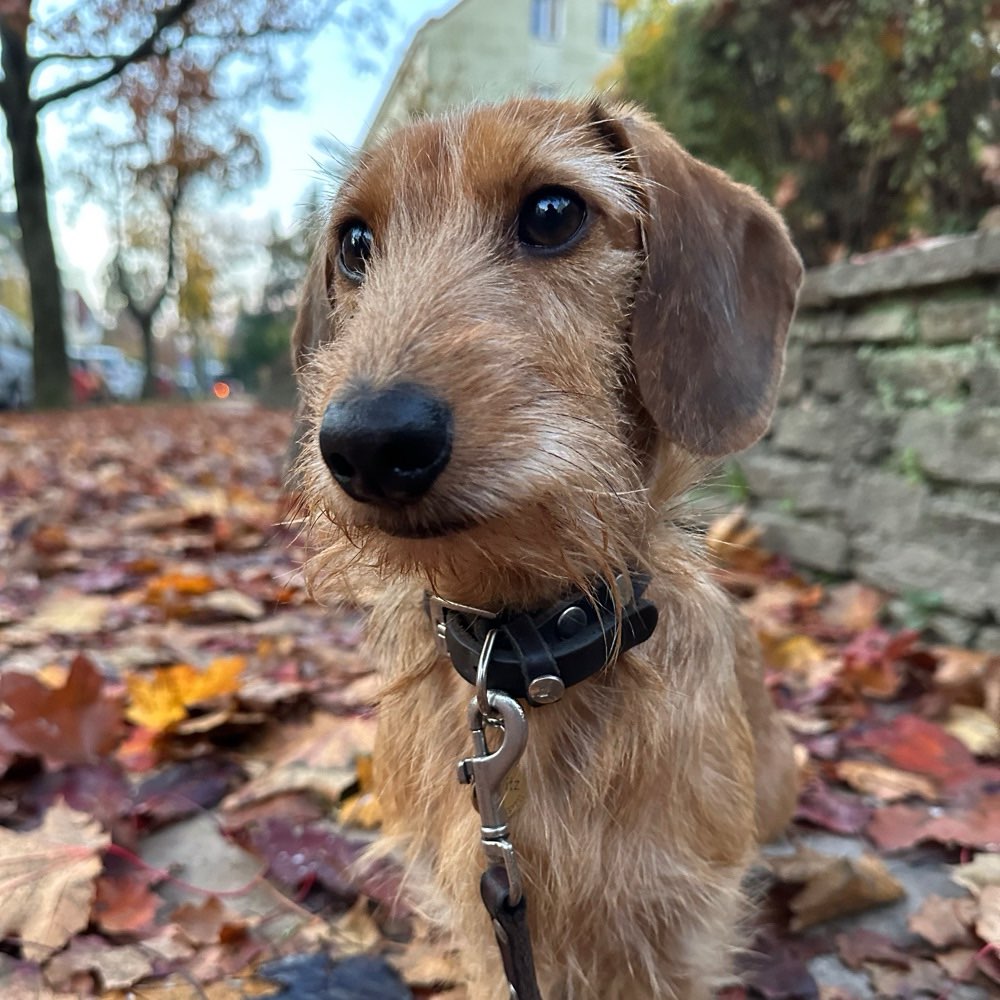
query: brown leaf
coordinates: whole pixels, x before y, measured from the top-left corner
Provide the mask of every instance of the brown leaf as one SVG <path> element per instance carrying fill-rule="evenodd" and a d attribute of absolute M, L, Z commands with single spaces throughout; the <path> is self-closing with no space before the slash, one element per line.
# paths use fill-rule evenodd
<path fill-rule="evenodd" d="M 136 945 L 112 946 L 102 938 L 93 935 L 74 938 L 68 949 L 53 957 L 47 964 L 44 972 L 47 982 L 55 988 L 71 989 L 80 973 L 95 973 L 102 989 L 126 989 L 153 971 L 153 966 L 141 947 Z"/>
<path fill-rule="evenodd" d="M 103 679 L 89 659 L 81 655 L 74 659 L 64 686 L 52 689 L 31 676 L 11 671 L 0 675 L 0 703 L 5 703 L 10 713 L 6 727 L 31 752 L 40 756 L 51 765 L 86 763 L 110 753 L 118 743 L 124 728 L 120 701 L 105 694 Z"/>
<path fill-rule="evenodd" d="M 852 969 L 858 970 L 862 968 L 864 963 L 871 961 L 907 968 L 910 964 L 910 956 L 903 952 L 885 935 L 865 928 L 855 928 L 847 932 L 838 934 L 835 939 L 838 951 L 845 964 Z"/>
<path fill-rule="evenodd" d="M 0 931 L 0 937 L 20 935 L 24 957 L 34 960 L 44 959 L 87 925 L 95 893 L 95 880 L 101 868 L 99 853 L 111 840 L 89 816 L 58 803 L 47 812 L 41 827 L 22 834 L 0 828 Z"/>
<path fill-rule="evenodd" d="M 983 889 L 979 897 L 979 912 L 975 925 L 975 929 L 980 938 L 988 944 L 996 947 L 1000 946 L 1000 886 L 993 885 Z"/>
<path fill-rule="evenodd" d="M 872 628 L 877 625 L 881 611 L 886 602 L 885 595 L 874 589 L 854 581 L 829 588 L 826 601 L 821 610 L 821 616 L 827 624 L 853 632 L 861 632 Z"/>
<path fill-rule="evenodd" d="M 975 806 L 936 815 L 926 808 L 899 804 L 889 805 L 877 810 L 866 832 L 880 848 L 891 850 L 899 850 L 927 840 L 989 850 L 1000 850 L 1000 796 L 986 796 Z"/>
<path fill-rule="evenodd" d="M 140 934 L 152 926 L 161 899 L 150 890 L 150 875 L 143 871 L 134 871 L 115 876 L 104 874 L 97 880 L 93 921 L 109 934 Z"/>
<path fill-rule="evenodd" d="M 853 858 L 825 855 L 807 848 L 800 848 L 795 855 L 770 859 L 770 867 L 782 882 L 803 883 L 804 887 L 789 903 L 794 916 L 790 923 L 792 930 L 798 931 L 830 919 L 893 901 L 904 896 L 904 889 L 889 873 L 879 858 L 868 854 Z"/>
<path fill-rule="evenodd" d="M 936 948 L 943 949 L 958 946 L 968 947 L 974 943 L 971 933 L 971 927 L 976 915 L 977 907 L 974 900 L 967 898 L 947 898 L 931 894 L 910 917 L 908 923 L 910 930 L 922 937 Z"/>
<path fill-rule="evenodd" d="M 232 921 L 220 899 L 215 895 L 207 897 L 201 904 L 188 903 L 177 907 L 170 915 L 171 921 L 179 927 L 193 944 L 202 945 L 218 943 L 223 926 Z"/>
<path fill-rule="evenodd" d="M 938 797 L 936 787 L 930 779 L 919 775 L 871 762 L 855 760 L 845 760 L 837 763 L 834 768 L 838 778 L 858 791 L 875 797 L 887 802 L 894 802 L 912 795 L 918 796 L 928 801 L 935 801 Z"/>

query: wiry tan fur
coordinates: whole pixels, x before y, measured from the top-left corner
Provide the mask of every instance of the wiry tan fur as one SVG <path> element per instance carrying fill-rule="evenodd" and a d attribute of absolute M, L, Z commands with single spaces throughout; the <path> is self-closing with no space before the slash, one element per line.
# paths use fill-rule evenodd
<path fill-rule="evenodd" d="M 308 571 L 321 596 L 360 595 L 374 603 L 367 642 L 383 678 L 376 765 L 387 834 L 405 844 L 419 899 L 439 901 L 439 915 L 457 934 L 475 1000 L 506 996 L 491 929 L 477 889 L 484 861 L 468 789 L 455 782 L 455 762 L 471 750 L 464 715 L 472 690 L 436 651 L 423 605 L 425 591 L 484 608 L 531 608 L 636 564 L 649 569 L 661 620 L 652 638 L 551 706 L 528 709 L 530 740 L 519 770 L 525 792 L 510 821 L 524 872 L 539 980 L 545 1000 L 628 1000 L 705 997 L 726 972 L 741 910 L 740 881 L 760 837 L 780 831 L 795 800 L 790 744 L 763 689 L 755 647 L 730 599 L 711 581 L 699 541 L 675 517 L 679 499 L 718 454 L 751 444 L 769 418 L 801 268 L 778 219 L 758 196 L 691 158 L 635 109 L 527 100 L 474 110 L 404 128 L 364 155 L 337 197 L 316 253 L 294 337 L 309 420 L 299 471 L 315 554 Z M 453 408 L 455 432 L 451 460 L 425 500 L 403 510 L 356 503 L 337 488 L 319 455 L 315 431 L 332 396 L 352 382 L 384 387 L 398 380 L 423 385 Z M 588 230 L 572 250 L 551 256 L 525 254 L 515 239 L 518 208 L 528 194 L 549 183 L 572 188 L 588 203 Z M 370 224 L 377 248 L 363 285 L 353 285 L 336 268 L 338 228 L 354 218 Z M 432 537 L 409 537 L 416 529 L 450 528 Z"/>

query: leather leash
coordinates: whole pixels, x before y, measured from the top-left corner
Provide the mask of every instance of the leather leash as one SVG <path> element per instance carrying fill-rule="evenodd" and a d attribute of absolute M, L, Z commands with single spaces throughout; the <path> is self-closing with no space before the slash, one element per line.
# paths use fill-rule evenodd
<path fill-rule="evenodd" d="M 458 763 L 458 780 L 473 786 L 473 802 L 480 815 L 481 842 L 488 864 L 480 883 L 481 896 L 492 921 L 511 1000 L 543 1000 L 537 984 L 523 883 L 502 803 L 504 781 L 523 753 L 527 742 L 527 717 L 517 698 L 539 707 L 559 700 L 567 687 L 578 684 L 602 670 L 621 654 L 651 637 L 659 615 L 653 603 L 642 596 L 650 580 L 645 574 L 619 574 L 612 589 L 607 581 L 598 581 L 589 593 L 576 592 L 539 611 L 493 613 L 428 595 L 427 605 L 438 643 L 459 674 L 477 689 L 467 712 L 474 754 Z M 497 728 L 502 736 L 498 749 L 488 750 L 486 728 Z"/>

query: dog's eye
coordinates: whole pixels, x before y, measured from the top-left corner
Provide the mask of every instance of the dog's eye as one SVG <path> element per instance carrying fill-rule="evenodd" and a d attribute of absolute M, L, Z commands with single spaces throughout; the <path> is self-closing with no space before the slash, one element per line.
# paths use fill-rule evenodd
<path fill-rule="evenodd" d="M 530 195 L 523 204 L 518 218 L 518 239 L 529 247 L 547 250 L 558 250 L 568 245 L 580 231 L 587 216 L 586 204 L 574 191 L 560 187 L 546 187 Z"/>
<path fill-rule="evenodd" d="M 342 272 L 351 280 L 359 283 L 364 280 L 367 266 L 373 248 L 373 235 L 369 226 L 361 220 L 346 223 L 341 229 L 339 262 Z"/>

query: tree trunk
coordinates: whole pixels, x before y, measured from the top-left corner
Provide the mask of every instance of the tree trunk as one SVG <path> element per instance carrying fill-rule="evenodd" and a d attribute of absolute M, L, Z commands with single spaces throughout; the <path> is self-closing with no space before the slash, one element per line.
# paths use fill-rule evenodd
<path fill-rule="evenodd" d="M 33 343 L 35 406 L 51 408 L 69 406 L 70 387 L 62 304 L 62 289 L 48 213 L 44 167 L 40 149 L 38 113 L 30 97 L 30 67 L 23 39 L 0 22 L 5 80 L 3 105 L 12 155 L 17 208 L 26 268 L 28 273 L 34 334 Z"/>
<path fill-rule="evenodd" d="M 148 310 L 137 309 L 130 305 L 129 311 L 139 326 L 141 331 L 143 354 L 143 361 L 145 370 L 141 396 L 145 401 L 156 397 L 155 369 L 156 365 L 153 325 L 154 315 Z"/>

